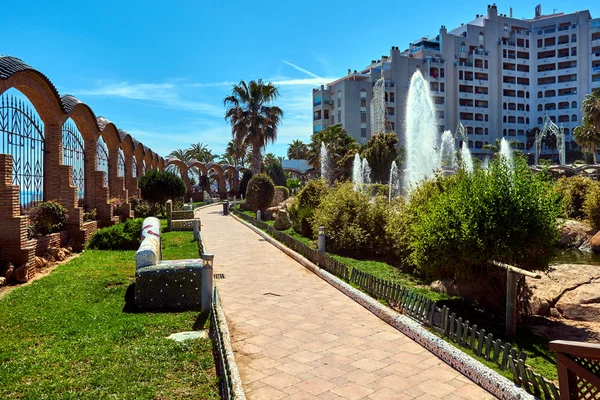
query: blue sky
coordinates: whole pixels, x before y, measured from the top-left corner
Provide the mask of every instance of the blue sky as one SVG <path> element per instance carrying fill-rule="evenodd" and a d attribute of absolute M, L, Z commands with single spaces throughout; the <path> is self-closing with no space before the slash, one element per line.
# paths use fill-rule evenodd
<path fill-rule="evenodd" d="M 175 148 L 187 148 L 190 143 L 203 142 L 219 155 L 231 137 L 230 128 L 223 118 L 222 99 L 231 92 L 231 84 L 261 78 L 279 84 L 281 96 L 277 104 L 286 112 L 275 144 L 266 150 L 284 156 L 288 144 L 295 139 L 308 141 L 312 130 L 311 89 L 346 74 L 348 68 L 359 69 L 383 55 L 387 55 L 392 45 L 406 49 L 409 43 L 424 35 L 437 35 L 441 24 L 451 29 L 486 12 L 488 3 L 471 1 L 454 2 L 356 1 L 236 1 L 120 1 L 99 2 L 73 1 L 14 1 L 2 8 L 0 23 L 3 29 L 0 53 L 19 57 L 48 76 L 62 93 L 75 94 L 98 114 L 106 117 L 164 157 Z M 549 1 L 542 3 L 544 14 L 590 9 L 593 17 L 600 17 L 600 2 L 575 0 L 570 2 Z M 499 12 L 508 14 L 511 4 L 515 18 L 532 17 L 536 1 L 519 1 L 518 4 L 498 3 Z"/>

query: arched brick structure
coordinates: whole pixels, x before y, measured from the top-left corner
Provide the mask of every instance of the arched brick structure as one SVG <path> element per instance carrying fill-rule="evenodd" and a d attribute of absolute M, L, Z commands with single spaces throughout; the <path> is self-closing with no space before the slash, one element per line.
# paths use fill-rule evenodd
<path fill-rule="evenodd" d="M 104 118 L 96 116 L 89 106 L 69 94 L 61 97 L 52 82 L 43 74 L 17 58 L 8 56 L 0 56 L 0 95 L 10 89 L 18 90 L 29 100 L 43 123 L 43 155 L 38 158 L 43 161 L 43 200 L 58 200 L 67 210 L 69 217 L 65 225 L 66 234 L 59 235 L 61 241 L 71 239 L 81 245 L 99 225 L 117 222 L 109 203 L 109 195 L 127 201 L 128 195 L 138 195 L 137 179 L 132 176 L 133 155 L 137 157 L 138 166 L 142 166 L 145 159 L 149 168 L 165 168 L 165 161 L 126 133 L 118 130 L 115 124 Z M 43 255 L 47 249 L 40 249 L 39 240 L 29 239 L 27 229 L 29 218 L 21 212 L 20 196 L 22 188 L 13 184 L 13 165 L 16 160 L 9 154 L 0 154 L 0 227 L 0 268 L 7 260 L 18 266 L 26 263 L 31 265 L 36 254 Z M 63 126 L 70 119 L 83 140 L 85 182 L 83 206 L 78 205 L 78 188 L 73 185 L 72 166 L 63 164 Z M 97 171 L 97 143 L 102 136 L 109 151 L 109 187 L 104 187 L 104 173 Z M 96 209 L 99 221 L 83 222 L 83 210 Z M 122 149 L 125 161 L 124 176 L 119 176 L 119 153 Z M 122 209 L 125 217 L 129 217 L 129 204 Z M 139 167 L 138 176 L 142 174 L 143 169 Z"/>

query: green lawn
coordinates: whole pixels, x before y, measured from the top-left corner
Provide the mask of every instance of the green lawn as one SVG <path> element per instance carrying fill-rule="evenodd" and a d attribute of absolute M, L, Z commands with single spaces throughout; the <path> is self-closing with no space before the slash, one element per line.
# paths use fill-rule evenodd
<path fill-rule="evenodd" d="M 371 274 L 377 277 L 397 283 L 437 301 L 440 306 L 445 305 L 462 318 L 478 325 L 494 335 L 494 340 L 499 338 L 504 340 L 504 324 L 502 316 L 490 314 L 473 306 L 462 298 L 454 297 L 432 291 L 426 283 L 409 274 L 401 272 L 398 268 L 385 262 L 373 260 L 364 260 L 327 253 L 331 256 L 349 267 L 350 271 L 354 268 Z M 527 363 L 538 373 L 551 380 L 558 380 L 554 353 L 549 350 L 547 338 L 534 335 L 528 327 L 519 327 L 516 340 L 512 342 L 514 346 L 527 353 Z M 315 248 L 317 247 L 316 241 L 300 235 L 291 228 L 283 232 L 306 244 Z M 482 359 L 475 357 L 504 375 L 512 379 L 512 375 L 506 371 L 502 372 L 496 367 Z M 254 218 L 256 214 L 250 210 L 243 213 Z M 463 351 L 473 356 L 472 351 L 459 347 Z M 273 225 L 275 221 L 265 221 L 269 225 Z"/>
<path fill-rule="evenodd" d="M 57 268 L 52 274 L 25 287 L 19 288 L 0 299 L 0 398 L 49 399 L 182 399 L 192 398 L 219 399 L 218 380 L 215 373 L 210 339 L 198 340 L 181 344 L 164 338 L 171 333 L 193 329 L 199 312 L 163 313 L 141 313 L 126 304 L 126 296 L 131 299 L 131 284 L 134 278 L 134 251 L 111 251 L 89 250 L 79 257 Z M 173 232 L 163 234 L 164 259 L 197 258 L 197 246 L 192 240 L 192 232 Z"/>

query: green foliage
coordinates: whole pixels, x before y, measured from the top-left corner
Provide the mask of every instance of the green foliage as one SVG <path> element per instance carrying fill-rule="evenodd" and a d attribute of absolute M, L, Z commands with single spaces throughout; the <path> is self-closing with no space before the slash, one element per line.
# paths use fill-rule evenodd
<path fill-rule="evenodd" d="M 273 199 L 275 188 L 273 182 L 269 176 L 265 174 L 257 174 L 252 177 L 248 183 L 246 194 L 246 201 L 249 207 L 254 211 L 260 210 L 264 214 L 265 210 L 270 206 Z"/>
<path fill-rule="evenodd" d="M 86 244 L 87 249 L 108 250 L 136 250 L 139 246 L 143 220 L 141 217 L 136 219 L 130 219 L 123 223 L 103 228 L 95 232 Z"/>
<path fill-rule="evenodd" d="M 596 229 L 600 229 L 600 184 L 594 180 L 594 184 L 589 188 L 584 200 L 583 204 L 583 208 L 584 214 L 586 218 Z"/>
<path fill-rule="evenodd" d="M 592 188 L 600 186 L 600 184 L 588 177 L 576 176 L 571 177 L 562 177 L 558 179 L 555 185 L 556 190 L 560 194 L 562 198 L 563 212 L 565 217 L 579 219 L 584 217 L 583 205 L 587 194 Z"/>
<path fill-rule="evenodd" d="M 309 144 L 308 161 L 315 168 L 320 168 L 320 155 L 321 143 L 325 143 L 329 157 L 329 164 L 328 168 L 332 171 L 332 176 L 336 179 L 347 177 L 351 175 L 352 164 L 354 156 L 360 147 L 353 138 L 347 134 L 346 130 L 342 126 L 342 124 L 335 125 L 331 125 L 315 133 L 311 137 L 311 143 Z"/>
<path fill-rule="evenodd" d="M 95 208 L 91 210 L 91 211 L 83 213 L 83 221 L 85 222 L 92 221 L 96 220 L 97 216 L 97 211 Z"/>
<path fill-rule="evenodd" d="M 275 189 L 276 196 L 279 192 L 281 197 L 284 199 L 281 201 L 284 201 L 289 198 L 290 194 L 290 192 L 288 188 L 284 186 L 276 186 Z"/>
<path fill-rule="evenodd" d="M 280 186 L 284 186 L 286 182 L 285 172 L 284 172 L 281 161 L 276 158 L 272 159 L 266 159 L 264 167 L 264 172 L 271 178 L 275 185 Z"/>
<path fill-rule="evenodd" d="M 242 194 L 245 196 L 248 184 L 253 175 L 251 171 L 247 170 L 243 172 L 242 178 L 239 185 L 240 194 Z"/>
<path fill-rule="evenodd" d="M 129 203 L 131 204 L 131 208 L 134 212 L 135 218 L 145 218 L 151 216 L 155 216 L 159 214 L 160 210 L 160 206 L 157 204 L 152 204 L 144 200 L 142 200 L 134 196 L 129 198 Z"/>
<path fill-rule="evenodd" d="M 61 230 L 65 222 L 68 218 L 65 208 L 61 204 L 56 201 L 46 201 L 39 204 L 30 209 L 29 213 L 30 233 L 33 235 L 45 235 L 57 232 Z"/>
<path fill-rule="evenodd" d="M 389 185 L 387 184 L 371 184 L 367 186 L 366 186 L 372 197 L 377 196 L 383 196 L 387 198 L 389 194 Z"/>
<path fill-rule="evenodd" d="M 186 191 L 185 183 L 180 177 L 171 172 L 154 170 L 150 170 L 139 179 L 139 185 L 141 192 L 143 198 L 152 203 L 164 204 L 167 200 L 183 196 Z"/>
<path fill-rule="evenodd" d="M 290 178 L 286 180 L 286 187 L 287 187 L 294 193 L 300 186 L 300 180 L 297 178 Z"/>
<path fill-rule="evenodd" d="M 309 181 L 300 191 L 296 197 L 296 201 L 288 206 L 289 215 L 295 231 L 307 237 L 312 237 L 312 231 L 311 224 L 314 211 L 321 201 L 329 192 L 329 187 L 324 179 L 314 179 Z"/>
<path fill-rule="evenodd" d="M 516 157 L 514 173 L 508 169 L 501 159 L 495 159 L 487 171 L 479 168 L 470 174 L 463 171 L 446 178 L 439 177 L 416 190 L 409 200 L 408 212 L 414 214 L 414 220 L 408 222 L 410 260 L 419 271 L 431 278 L 469 276 L 476 272 L 487 272 L 487 260 L 493 259 L 515 265 L 528 270 L 546 270 L 558 235 L 557 218 L 560 213 L 559 197 L 542 175 L 537 175 L 530 171 L 522 157 Z"/>
<path fill-rule="evenodd" d="M 398 157 L 398 149 L 397 149 L 398 137 L 396 133 L 390 132 L 392 133 L 379 133 L 372 136 L 366 143 L 361 152 L 362 157 L 366 158 L 371 168 L 372 181 L 379 182 L 387 182 L 389 179 L 389 175 L 392 162 Z"/>
<path fill-rule="evenodd" d="M 361 192 L 355 191 L 352 182 L 341 183 L 327 195 L 323 199 L 315 211 L 312 221 L 313 234 L 316 235 L 320 226 L 325 228 L 328 249 L 333 252 L 345 254 L 356 254 L 365 253 L 365 247 L 369 239 L 369 233 L 368 229 L 372 227 L 368 222 L 369 206 L 369 198 Z"/>
<path fill-rule="evenodd" d="M 287 158 L 291 160 L 305 160 L 307 156 L 308 150 L 307 145 L 300 140 L 296 139 L 288 147 L 287 154 Z"/>

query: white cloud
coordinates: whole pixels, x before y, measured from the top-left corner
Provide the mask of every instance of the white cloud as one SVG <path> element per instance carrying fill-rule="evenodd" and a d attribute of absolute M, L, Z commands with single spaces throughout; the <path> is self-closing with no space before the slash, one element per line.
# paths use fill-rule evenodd
<path fill-rule="evenodd" d="M 297 70 L 306 74 L 314 78 L 320 79 L 321 77 L 311 72 L 292 63 L 284 60 L 281 61 Z"/>

